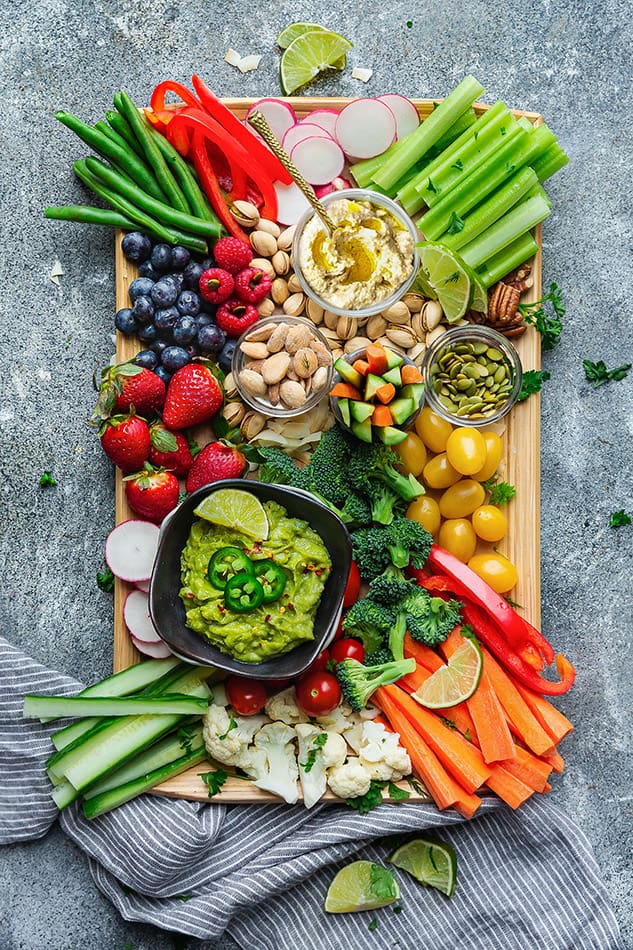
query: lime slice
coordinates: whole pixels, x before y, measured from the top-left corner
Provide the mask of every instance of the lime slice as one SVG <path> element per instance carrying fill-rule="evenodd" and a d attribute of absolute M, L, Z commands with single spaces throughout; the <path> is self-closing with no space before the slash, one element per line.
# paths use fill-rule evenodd
<path fill-rule="evenodd" d="M 280 80 L 283 92 L 288 95 L 313 79 L 320 73 L 329 68 L 338 68 L 335 64 L 353 46 L 346 38 L 328 30 L 318 28 L 306 31 L 293 40 L 282 55 L 280 62 Z"/>
<path fill-rule="evenodd" d="M 488 310 L 488 296 L 486 288 L 474 272 L 471 276 L 473 287 L 473 297 L 470 305 L 470 309 L 486 314 Z"/>
<path fill-rule="evenodd" d="M 436 709 L 450 708 L 468 699 L 476 690 L 482 675 L 483 661 L 481 649 L 475 641 L 465 637 L 463 643 L 450 658 L 447 665 L 436 670 L 412 695 L 416 701 L 427 708 Z"/>
<path fill-rule="evenodd" d="M 286 49 L 297 37 L 310 30 L 322 30 L 327 32 L 331 32 L 319 24 L 303 22 L 296 22 L 289 25 L 280 32 L 276 38 L 275 43 L 282 49 Z"/>
<path fill-rule="evenodd" d="M 330 885 L 325 899 L 324 910 L 329 913 L 349 913 L 376 909 L 393 903 L 400 898 L 400 888 L 391 871 L 381 865 L 365 860 L 360 860 L 347 865 L 338 872 Z"/>
<path fill-rule="evenodd" d="M 464 316 L 470 306 L 473 291 L 472 272 L 458 257 L 455 253 L 439 244 L 424 243 L 419 246 L 420 260 L 426 279 L 436 293 L 445 314 L 446 320 L 450 323 L 456 322 Z"/>
<path fill-rule="evenodd" d="M 247 491 L 227 488 L 217 490 L 206 497 L 194 510 L 195 515 L 217 525 L 238 530 L 249 536 L 261 541 L 267 540 L 269 532 L 269 525 L 266 513 L 260 501 L 252 494 Z"/>
<path fill-rule="evenodd" d="M 457 859 L 454 849 L 450 845 L 437 840 L 417 838 L 399 847 L 387 860 L 396 866 L 408 872 L 422 884 L 439 890 L 448 896 L 452 896 L 455 888 L 457 872 Z"/>

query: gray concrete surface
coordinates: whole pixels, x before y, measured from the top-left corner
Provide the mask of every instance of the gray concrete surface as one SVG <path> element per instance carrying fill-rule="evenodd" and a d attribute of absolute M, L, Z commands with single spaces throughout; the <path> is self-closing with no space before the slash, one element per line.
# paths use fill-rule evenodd
<path fill-rule="evenodd" d="M 466 72 L 473 72 L 487 87 L 487 97 L 544 113 L 573 162 L 548 185 L 555 212 L 545 226 L 545 283 L 555 279 L 562 286 L 568 310 L 562 345 L 543 360 L 552 377 L 544 392 L 542 415 L 542 567 L 544 628 L 578 667 L 577 686 L 560 704 L 577 726 L 566 746 L 567 769 L 555 780 L 551 799 L 578 821 L 593 845 L 628 947 L 633 942 L 631 750 L 631 588 L 633 527 L 609 529 L 609 513 L 622 507 L 632 513 L 631 440 L 633 376 L 593 392 L 583 375 L 581 359 L 603 359 L 611 366 L 633 359 L 631 256 L 631 126 L 627 100 L 631 78 L 630 8 L 623 0 L 544 2 L 367 2 L 357 5 L 326 2 L 253 4 L 234 0 L 221 5 L 193 0 L 35 0 L 28 4 L 2 0 L 0 140 L 2 144 L 0 446 L 2 525 L 0 529 L 0 630 L 12 641 L 47 664 L 90 682 L 111 669 L 112 600 L 95 587 L 104 537 L 113 520 L 113 477 L 86 420 L 92 407 L 91 374 L 111 355 L 114 288 L 112 237 L 106 231 L 43 221 L 43 206 L 83 199 L 69 165 L 86 151 L 52 116 L 61 107 L 94 122 L 102 117 L 114 91 L 124 86 L 140 104 L 163 77 L 187 81 L 193 71 L 200 72 L 220 94 L 250 96 L 279 93 L 274 35 L 292 19 L 309 19 L 340 30 L 356 44 L 348 62 L 375 70 L 367 87 L 350 78 L 351 69 L 312 85 L 314 94 L 373 95 L 392 91 L 414 96 L 445 95 Z M 0 859 L 0 950 L 80 950 L 167 950 L 176 946 L 211 950 L 212 946 L 122 921 L 93 885 L 83 856 L 55 829 L 45 840 L 4 849 Z M 222 61 L 227 48 L 264 55 L 259 71 L 243 76 Z M 42 490 L 37 482 L 43 469 L 53 470 L 58 486 Z M 57 257 L 65 272 L 57 288 L 48 276 Z M 234 946 L 230 940 L 213 945 L 217 950 Z"/>

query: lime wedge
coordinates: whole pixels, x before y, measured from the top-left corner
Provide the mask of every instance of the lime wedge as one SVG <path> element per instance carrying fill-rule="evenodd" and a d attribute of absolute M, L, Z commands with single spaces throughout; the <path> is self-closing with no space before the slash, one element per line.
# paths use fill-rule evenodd
<path fill-rule="evenodd" d="M 331 31 L 320 28 L 315 28 L 302 33 L 293 40 L 282 55 L 280 62 L 280 81 L 283 92 L 287 95 L 309 82 L 326 69 L 338 67 L 337 62 L 353 46 L 347 39 Z"/>
<path fill-rule="evenodd" d="M 450 708 L 468 699 L 476 690 L 482 675 L 483 659 L 480 647 L 475 641 L 465 637 L 463 643 L 451 657 L 446 665 L 436 670 L 412 695 L 416 701 L 427 708 L 436 709 Z"/>
<path fill-rule="evenodd" d="M 430 284 L 426 277 L 424 269 L 420 266 L 415 280 L 411 288 L 411 292 L 420 294 L 428 299 L 437 300 L 438 296 L 434 289 Z"/>
<path fill-rule="evenodd" d="M 327 913 L 349 913 L 376 909 L 393 903 L 400 898 L 400 888 L 391 871 L 381 865 L 365 860 L 360 860 L 347 865 L 338 872 L 331 883 L 326 896 L 324 908 Z"/>
<path fill-rule="evenodd" d="M 473 287 L 473 297 L 469 308 L 480 313 L 487 313 L 488 309 L 488 296 L 486 288 L 474 272 L 471 276 Z"/>
<path fill-rule="evenodd" d="M 206 497 L 194 510 L 195 515 L 217 525 L 235 529 L 259 541 L 267 540 L 269 532 L 269 525 L 266 513 L 261 503 L 254 495 L 247 491 L 227 488 L 217 490 Z"/>
<path fill-rule="evenodd" d="M 439 890 L 448 896 L 452 896 L 455 888 L 457 872 L 457 860 L 455 852 L 452 846 L 438 840 L 417 838 L 399 847 L 387 860 L 396 866 L 408 872 L 422 884 Z"/>
<path fill-rule="evenodd" d="M 277 36 L 275 42 L 282 49 L 286 49 L 297 37 L 310 30 L 322 30 L 327 32 L 331 32 L 317 23 L 295 22 L 284 28 Z"/>
<path fill-rule="evenodd" d="M 420 262 L 426 279 L 435 292 L 444 311 L 447 322 L 454 323 L 461 319 L 470 307 L 473 290 L 472 272 L 455 253 L 439 244 L 424 243 L 419 246 Z"/>

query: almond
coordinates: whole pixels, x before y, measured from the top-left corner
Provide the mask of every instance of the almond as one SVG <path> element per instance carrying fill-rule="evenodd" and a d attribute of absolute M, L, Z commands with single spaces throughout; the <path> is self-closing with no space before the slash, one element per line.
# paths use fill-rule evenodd
<path fill-rule="evenodd" d="M 280 384 L 280 397 L 282 402 L 290 409 L 300 408 L 305 404 L 307 397 L 304 387 L 299 382 L 295 382 L 290 380 L 287 380 Z"/>
<path fill-rule="evenodd" d="M 261 371 L 264 382 L 268 385 L 273 385 L 281 381 L 285 377 L 291 361 L 291 357 L 286 351 L 282 350 L 265 359 Z"/>
<path fill-rule="evenodd" d="M 293 359 L 293 367 L 296 373 L 300 378 L 305 379 L 311 377 L 318 367 L 318 358 L 316 353 L 311 349 L 307 347 L 303 347 L 296 352 Z"/>

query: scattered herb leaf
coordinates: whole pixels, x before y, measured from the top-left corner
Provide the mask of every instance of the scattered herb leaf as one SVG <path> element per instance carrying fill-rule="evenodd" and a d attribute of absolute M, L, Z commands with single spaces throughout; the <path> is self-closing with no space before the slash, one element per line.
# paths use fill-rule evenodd
<path fill-rule="evenodd" d="M 387 900 L 390 898 L 395 898 L 397 894 L 397 885 L 393 873 L 389 870 L 381 865 L 372 862 L 370 869 L 370 889 L 377 898 Z"/>
<path fill-rule="evenodd" d="M 611 370 L 607 369 L 605 363 L 601 360 L 595 363 L 589 360 L 583 360 L 583 365 L 587 379 L 594 384 L 594 389 L 599 387 L 611 381 L 619 381 L 623 379 L 627 376 L 632 364 L 624 364 Z"/>
<path fill-rule="evenodd" d="M 403 905 L 399 904 L 392 907 L 393 912 L 397 914 L 401 913 L 403 910 Z"/>
<path fill-rule="evenodd" d="M 315 736 L 313 744 L 308 753 L 307 758 L 305 763 L 299 763 L 305 772 L 309 773 L 312 769 L 316 761 L 317 752 L 324 746 L 328 738 L 327 732 L 323 732 Z"/>
<path fill-rule="evenodd" d="M 394 783 L 390 782 L 387 788 L 389 796 L 393 801 L 402 801 L 407 799 L 410 797 L 410 793 L 404 789 L 401 788 Z"/>
<path fill-rule="evenodd" d="M 421 795 L 425 795 L 425 790 L 417 780 L 409 775 L 406 780 L 409 785 L 417 794 Z"/>
<path fill-rule="evenodd" d="M 203 782 L 208 788 L 208 797 L 210 798 L 219 792 L 226 781 L 228 777 L 227 773 L 221 769 L 204 773 L 197 773 Z"/>
<path fill-rule="evenodd" d="M 428 185 L 427 186 L 428 190 L 435 194 L 439 193 L 438 192 L 438 189 L 429 177 L 428 181 Z"/>
<path fill-rule="evenodd" d="M 444 716 L 440 716 L 440 720 L 450 729 L 452 730 L 456 730 L 456 725 L 454 721 Z"/>
<path fill-rule="evenodd" d="M 464 226 L 464 221 L 457 213 L 453 211 L 450 216 L 448 228 L 447 229 L 447 233 L 452 234 L 458 234 L 463 230 Z"/>
<path fill-rule="evenodd" d="M 219 740 L 223 741 L 233 729 L 237 728 L 237 722 L 231 712 L 230 716 L 228 730 L 222 735 L 218 736 Z"/>
<path fill-rule="evenodd" d="M 105 592 L 113 592 L 115 578 L 110 568 L 106 565 L 102 571 L 96 573 L 96 578 L 99 589 Z"/>
<path fill-rule="evenodd" d="M 472 742 L 472 735 L 471 737 L 470 729 L 467 729 L 463 734 L 464 740 L 465 738 L 468 742 Z"/>
<path fill-rule="evenodd" d="M 185 500 L 188 495 L 187 491 L 185 489 L 181 489 L 179 493 L 178 500 L 178 504 L 182 503 Z"/>
<path fill-rule="evenodd" d="M 50 471 L 44 471 L 40 477 L 39 481 L 40 487 L 51 487 L 56 485 L 57 483 L 55 479 Z"/>
<path fill-rule="evenodd" d="M 411 29 L 413 25 L 413 21 L 409 20 L 406 23 L 406 27 L 409 29 Z"/>
<path fill-rule="evenodd" d="M 346 799 L 346 804 L 356 810 L 361 814 L 364 814 L 383 803 L 382 791 L 388 784 L 384 781 L 372 780 L 369 791 L 364 795 Z"/>
<path fill-rule="evenodd" d="M 490 493 L 489 504 L 494 505 L 499 507 L 504 505 L 516 496 L 516 488 L 505 481 L 497 482 L 497 476 L 494 476 L 483 482 L 484 489 Z"/>
<path fill-rule="evenodd" d="M 70 334 L 69 334 L 66 339 L 65 342 L 65 349 L 68 349 L 72 338 Z"/>
<path fill-rule="evenodd" d="M 520 604 L 514 600 L 508 595 L 504 595 L 504 598 L 511 607 L 515 609 L 523 609 L 523 605 Z"/>
<path fill-rule="evenodd" d="M 188 726 L 184 726 L 179 729 L 178 734 L 179 745 L 185 754 L 189 754 L 192 750 L 191 746 L 195 731 L 193 724 Z"/>
<path fill-rule="evenodd" d="M 451 165 L 451 167 L 457 169 L 455 170 L 462 171 L 463 169 L 463 163 L 461 159 L 459 159 Z"/>
<path fill-rule="evenodd" d="M 543 381 L 550 380 L 550 373 L 546 371 L 532 370 L 528 370 L 523 373 L 522 387 L 517 398 L 517 402 L 525 401 L 530 395 L 540 392 Z"/>
<path fill-rule="evenodd" d="M 506 134 L 506 130 L 505 126 L 501 126 L 500 129 L 500 133 L 503 137 Z"/>
<path fill-rule="evenodd" d="M 193 895 L 190 895 L 184 894 L 182 895 L 177 895 L 177 899 L 185 903 L 192 899 Z"/>
<path fill-rule="evenodd" d="M 376 918 L 372 918 L 368 926 L 368 930 L 372 932 L 376 930 L 378 926 L 378 922 Z"/>
<path fill-rule="evenodd" d="M 629 525 L 633 522 L 630 516 L 626 513 L 624 509 L 611 513 L 609 524 L 612 528 Z"/>
<path fill-rule="evenodd" d="M 533 325 L 541 335 L 541 345 L 543 350 L 551 350 L 558 344 L 563 328 L 562 319 L 567 311 L 562 301 L 561 291 L 556 282 L 551 282 L 548 294 L 534 303 L 519 304 L 518 309 L 523 316 L 526 323 Z M 545 309 L 545 304 L 550 304 L 554 311 L 554 317 Z"/>

